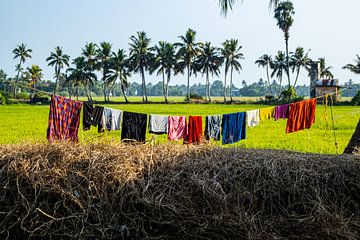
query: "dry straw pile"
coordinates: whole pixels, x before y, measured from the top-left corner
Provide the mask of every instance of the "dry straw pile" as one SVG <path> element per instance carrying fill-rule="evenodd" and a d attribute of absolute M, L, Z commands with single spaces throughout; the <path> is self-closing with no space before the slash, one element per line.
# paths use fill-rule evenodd
<path fill-rule="evenodd" d="M 0 239 L 19 239 L 27 238 L 36 239 L 224 239 L 358 239 L 360 234 L 360 157 L 348 156 L 308 155 L 283 151 L 231 149 L 223 149 L 207 146 L 181 146 L 177 145 L 143 146 L 100 144 L 88 145 L 25 145 L 0 147 Z"/>

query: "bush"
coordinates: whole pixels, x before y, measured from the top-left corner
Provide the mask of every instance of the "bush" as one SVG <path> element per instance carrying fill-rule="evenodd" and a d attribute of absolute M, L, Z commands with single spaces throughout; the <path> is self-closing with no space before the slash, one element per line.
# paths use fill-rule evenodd
<path fill-rule="evenodd" d="M 49 96 L 49 95 L 41 93 L 35 93 L 33 97 L 34 98 L 46 98 L 50 99 Z"/>
<path fill-rule="evenodd" d="M 200 100 L 204 100 L 204 97 L 195 93 L 190 93 L 190 99 Z M 187 96 L 185 97 L 185 101 L 188 101 L 189 100 Z"/>
<path fill-rule="evenodd" d="M 359 106 L 360 104 L 360 91 L 358 91 L 356 95 L 352 98 L 351 103 L 351 105 L 355 106 Z"/>
<path fill-rule="evenodd" d="M 20 92 L 19 94 L 18 92 L 16 98 L 19 99 L 26 100 L 30 99 L 30 95 L 28 93 L 24 92 Z"/>
<path fill-rule="evenodd" d="M 0 91 L 0 105 L 6 105 L 8 102 L 8 98 L 7 94 L 6 94 L 2 91 Z"/>
<path fill-rule="evenodd" d="M 295 89 L 291 86 L 287 89 L 289 90 L 282 91 L 282 94 L 281 92 L 280 98 L 285 101 L 287 101 L 298 98 L 298 94 L 297 96 Z"/>

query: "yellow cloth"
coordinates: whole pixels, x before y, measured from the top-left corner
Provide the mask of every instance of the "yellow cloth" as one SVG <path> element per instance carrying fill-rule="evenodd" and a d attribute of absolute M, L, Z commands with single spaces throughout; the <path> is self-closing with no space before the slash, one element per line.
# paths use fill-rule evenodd
<path fill-rule="evenodd" d="M 265 121 L 266 120 L 271 119 L 275 117 L 275 107 L 270 107 L 272 108 L 268 108 L 260 109 L 260 118 L 261 122 Z"/>

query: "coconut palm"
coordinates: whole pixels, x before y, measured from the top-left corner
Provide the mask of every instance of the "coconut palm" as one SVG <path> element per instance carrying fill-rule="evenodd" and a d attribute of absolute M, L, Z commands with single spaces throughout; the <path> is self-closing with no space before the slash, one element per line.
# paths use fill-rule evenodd
<path fill-rule="evenodd" d="M 237 1 L 238 0 L 220 0 L 218 1 L 221 8 L 221 13 L 225 15 L 225 17 L 230 9 L 231 11 L 234 5 Z M 270 0 L 269 4 L 269 8 L 274 7 L 278 4 L 279 0 Z"/>
<path fill-rule="evenodd" d="M 214 74 L 219 77 L 220 70 L 220 66 L 222 62 L 222 58 L 219 53 L 217 48 L 213 47 L 210 42 L 206 42 L 205 44 L 201 45 L 200 49 L 200 53 L 199 56 L 196 61 L 196 65 L 201 73 L 206 75 L 206 100 L 211 102 L 210 89 L 209 73 L 213 76 Z"/>
<path fill-rule="evenodd" d="M 142 32 L 137 32 L 137 36 L 134 36 L 134 35 L 130 37 L 131 43 L 129 43 L 130 47 L 130 54 L 129 61 L 131 70 L 135 72 L 136 73 L 140 73 L 142 80 L 142 92 L 143 94 L 142 101 L 148 102 L 148 98 L 146 90 L 145 70 L 149 70 L 153 59 L 153 55 L 151 52 L 152 48 L 149 47 L 150 42 L 151 40 L 144 31 L 140 31 Z"/>
<path fill-rule="evenodd" d="M 334 77 L 331 71 L 332 67 L 331 66 L 327 67 L 326 64 L 325 58 L 319 58 L 318 62 L 319 62 L 320 67 L 320 71 L 319 75 L 321 78 L 330 79 L 334 78 Z"/>
<path fill-rule="evenodd" d="M 292 17 L 295 13 L 292 1 L 286 1 L 278 3 L 274 11 L 274 17 L 277 21 L 277 24 L 279 28 L 283 31 L 285 39 L 286 51 L 286 72 L 288 80 L 288 83 L 289 87 L 291 86 L 289 70 L 290 69 L 289 58 L 288 44 L 289 36 L 289 30 L 293 23 L 293 17 Z"/>
<path fill-rule="evenodd" d="M 32 65 L 31 67 L 27 68 L 27 70 L 25 73 L 25 79 L 28 80 L 29 84 L 27 85 L 32 88 L 31 91 L 31 98 L 33 98 L 33 89 L 36 89 L 36 83 L 40 81 L 43 76 L 42 73 L 42 69 L 37 65 Z"/>
<path fill-rule="evenodd" d="M 350 63 L 344 66 L 343 69 L 347 69 L 356 74 L 360 74 L 360 56 L 358 55 L 357 54 L 357 59 L 354 59 L 355 63 L 355 66 L 354 64 L 350 64 Z"/>
<path fill-rule="evenodd" d="M 61 73 L 61 69 L 65 67 L 63 66 L 69 66 L 69 59 L 70 59 L 69 55 L 63 53 L 63 51 L 61 47 L 57 46 L 55 49 L 55 52 L 51 52 L 50 56 L 45 60 L 47 61 L 49 66 L 55 66 L 55 75 L 56 81 L 55 83 L 54 94 L 56 94 L 58 86 L 59 78 Z"/>
<path fill-rule="evenodd" d="M 80 57 L 76 58 L 73 60 L 74 68 L 68 68 L 67 71 L 68 75 L 66 79 L 67 83 L 75 87 L 75 94 L 78 100 L 79 94 L 79 89 L 81 85 L 84 85 L 85 92 L 89 102 L 91 100 L 89 92 L 89 86 L 93 85 L 94 80 L 96 80 L 96 75 L 93 73 L 89 73 L 86 68 L 87 68 L 87 63 L 84 57 Z"/>
<path fill-rule="evenodd" d="M 269 89 L 272 96 L 273 93 L 271 87 L 269 72 L 269 67 L 271 66 L 272 62 L 272 56 L 267 54 L 263 54 L 259 59 L 255 61 L 255 64 L 258 64 L 259 67 L 263 67 L 266 68 L 267 79 L 269 87 Z"/>
<path fill-rule="evenodd" d="M 296 78 L 293 86 L 295 89 L 298 79 L 301 68 L 304 68 L 308 70 L 310 69 L 312 61 L 308 56 L 310 49 L 308 50 L 306 54 L 305 53 L 304 48 L 300 47 L 297 47 L 294 54 L 291 57 L 290 64 L 294 73 L 296 69 Z"/>
<path fill-rule="evenodd" d="M 14 88 L 13 97 L 16 98 L 16 95 L 17 85 L 19 81 L 20 71 L 21 73 L 22 69 L 21 65 L 25 62 L 27 58 L 31 58 L 32 49 L 27 49 L 25 44 L 20 44 L 13 50 L 14 58 L 15 59 L 19 58 L 19 63 L 16 68 L 17 70 L 17 76 L 15 82 Z"/>
<path fill-rule="evenodd" d="M 276 55 L 271 67 L 272 67 L 273 71 L 271 74 L 271 78 L 272 77 L 276 76 L 279 82 L 279 94 L 281 93 L 282 81 L 282 79 L 284 71 L 286 71 L 287 67 L 286 58 L 285 60 L 285 55 L 282 51 L 278 51 L 278 54 Z"/>
<path fill-rule="evenodd" d="M 177 72 L 184 72 L 185 68 L 187 69 L 187 98 L 189 102 L 190 100 L 190 77 L 192 73 L 196 74 L 196 68 L 194 64 L 194 60 L 198 55 L 199 50 L 198 48 L 199 44 L 195 42 L 196 33 L 197 32 L 189 28 L 186 33 L 185 36 L 179 36 L 182 42 L 181 43 L 177 43 L 174 45 L 179 46 L 179 49 L 177 53 L 177 57 L 179 60 L 177 67 Z"/>
<path fill-rule="evenodd" d="M 117 53 L 115 52 L 112 53 L 112 57 L 111 62 L 108 79 L 107 82 L 111 83 L 112 88 L 118 78 L 120 81 L 120 85 L 126 102 L 128 102 L 127 96 L 126 94 L 126 90 L 129 86 L 129 82 L 128 79 L 130 76 L 130 72 L 127 65 L 127 56 L 124 49 L 119 49 Z"/>
<path fill-rule="evenodd" d="M 105 102 L 109 101 L 109 96 L 108 98 L 109 92 L 109 84 L 107 81 L 109 73 L 111 56 L 112 52 L 112 47 L 111 43 L 107 42 L 101 42 L 99 47 L 96 52 L 98 52 L 97 53 L 96 57 L 98 61 L 98 65 L 99 69 L 102 69 L 102 76 L 103 88 L 104 100 Z"/>
<path fill-rule="evenodd" d="M 161 41 L 155 47 L 155 54 L 153 63 L 150 70 L 152 72 L 157 71 L 157 75 L 162 75 L 163 83 L 163 91 L 165 102 L 168 103 L 168 86 L 172 75 L 177 63 L 175 51 L 176 51 L 176 48 L 173 44 Z M 165 75 L 167 78 L 167 80 L 165 80 Z"/>
<path fill-rule="evenodd" d="M 242 71 L 242 67 L 239 61 L 244 59 L 244 55 L 240 51 L 242 48 L 242 46 L 238 46 L 238 40 L 236 39 L 232 39 L 230 40 L 226 40 L 223 44 L 222 54 L 223 60 L 225 63 L 225 71 L 224 92 L 224 101 L 226 101 L 226 77 L 229 70 L 230 70 L 230 89 L 229 87 L 230 94 L 229 92 L 231 102 L 233 101 L 232 96 L 232 88 L 233 70 L 234 70 L 240 73 L 241 69 Z"/>
<path fill-rule="evenodd" d="M 100 69 L 100 64 L 98 64 L 97 59 L 98 48 L 97 44 L 90 42 L 91 43 L 86 43 L 85 47 L 82 50 L 82 56 L 84 56 L 86 60 L 86 70 L 90 76 L 95 70 Z M 91 92 L 92 94 L 92 89 L 89 89 L 89 93 L 90 101 L 92 101 L 92 97 Z"/>

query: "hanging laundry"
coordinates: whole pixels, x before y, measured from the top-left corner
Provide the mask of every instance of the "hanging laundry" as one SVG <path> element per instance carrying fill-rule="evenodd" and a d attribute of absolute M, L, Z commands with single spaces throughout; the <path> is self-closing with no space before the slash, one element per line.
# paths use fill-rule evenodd
<path fill-rule="evenodd" d="M 205 137 L 208 141 L 211 138 L 216 139 L 214 140 L 219 141 L 220 139 L 221 118 L 221 115 L 209 115 L 211 116 L 206 116 L 205 133 Z"/>
<path fill-rule="evenodd" d="M 122 127 L 121 140 L 135 140 L 138 142 L 145 142 L 146 135 L 147 115 L 148 114 L 133 113 L 124 111 L 123 116 Z"/>
<path fill-rule="evenodd" d="M 285 105 L 276 106 L 275 109 L 275 120 L 281 119 L 285 119 L 289 117 L 289 109 L 290 105 L 288 104 L 283 104 Z"/>
<path fill-rule="evenodd" d="M 121 119 L 123 111 L 109 108 L 104 108 L 101 123 L 102 125 L 105 130 L 110 130 L 108 131 L 115 130 L 120 130 L 121 128 Z"/>
<path fill-rule="evenodd" d="M 315 121 L 316 104 L 316 100 L 317 99 L 314 98 L 307 100 L 290 104 L 290 110 L 286 128 L 286 133 L 296 132 L 297 131 L 305 129 L 309 129 Z"/>
<path fill-rule="evenodd" d="M 247 118 L 247 123 L 249 127 L 254 127 L 259 124 L 260 120 L 260 111 L 258 110 L 251 110 L 246 112 Z"/>
<path fill-rule="evenodd" d="M 168 140 L 176 140 L 185 139 L 183 138 L 187 135 L 186 124 L 186 118 L 183 116 L 169 116 L 168 119 Z"/>
<path fill-rule="evenodd" d="M 168 116 L 159 115 L 151 114 L 149 118 L 149 133 L 158 134 L 166 134 L 168 129 Z"/>
<path fill-rule="evenodd" d="M 189 120 L 187 131 L 188 132 L 186 138 L 185 137 L 185 142 L 191 144 L 198 144 L 201 142 L 202 138 L 202 117 L 200 116 L 191 116 L 190 115 Z"/>
<path fill-rule="evenodd" d="M 239 141 L 246 138 L 246 113 L 244 112 L 239 112 L 241 113 L 225 114 L 222 117 L 222 144 L 231 144 Z"/>
<path fill-rule="evenodd" d="M 275 117 L 275 107 L 271 107 L 269 108 L 264 108 L 259 110 L 260 112 L 260 121 L 263 122 L 266 120 L 267 120 L 271 119 Z"/>
<path fill-rule="evenodd" d="M 52 95 L 51 99 L 48 125 L 47 134 L 47 138 L 50 142 L 58 140 L 63 141 L 78 141 L 78 130 L 80 122 L 80 115 L 82 106 L 82 102 L 76 101 L 59 96 Z"/>
<path fill-rule="evenodd" d="M 103 128 L 101 120 L 103 115 L 104 107 L 98 106 L 97 106 L 94 108 L 92 104 L 88 102 L 84 102 L 86 103 L 83 103 L 83 130 L 85 131 L 90 130 L 90 127 L 93 126 L 98 126 L 98 131 L 101 132 Z"/>

